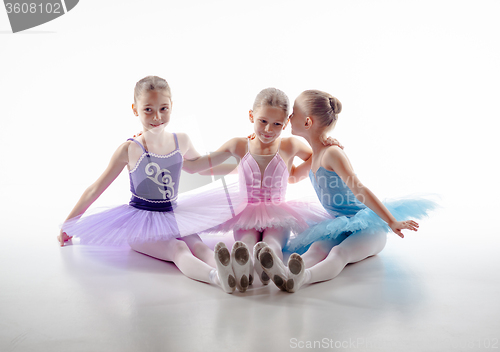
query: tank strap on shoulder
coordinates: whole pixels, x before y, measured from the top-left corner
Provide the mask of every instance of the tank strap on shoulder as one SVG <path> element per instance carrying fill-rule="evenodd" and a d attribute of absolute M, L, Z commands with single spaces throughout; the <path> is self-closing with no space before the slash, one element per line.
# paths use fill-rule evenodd
<path fill-rule="evenodd" d="M 140 142 L 133 138 L 128 138 L 127 141 L 130 140 L 134 142 L 140 146 L 144 153 L 147 153 L 146 149 L 144 147 Z"/>
<path fill-rule="evenodd" d="M 176 149 L 179 149 L 179 145 L 176 133 L 172 133 L 174 137 Z"/>
<path fill-rule="evenodd" d="M 250 153 L 250 138 L 247 137 L 247 151 L 245 152 Z"/>
<path fill-rule="evenodd" d="M 279 142 L 277 151 L 275 155 L 279 155 L 280 147 L 281 147 L 281 143 L 283 138 L 282 139 L 281 137 Z"/>

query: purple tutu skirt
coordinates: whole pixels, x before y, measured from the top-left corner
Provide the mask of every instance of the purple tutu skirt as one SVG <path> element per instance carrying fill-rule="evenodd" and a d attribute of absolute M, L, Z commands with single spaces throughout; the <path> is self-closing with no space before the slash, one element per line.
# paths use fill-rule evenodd
<path fill-rule="evenodd" d="M 80 239 L 80 244 L 110 245 L 118 246 L 130 243 L 138 243 L 162 241 L 195 234 L 216 226 L 238 215 L 245 206 L 245 200 L 238 197 L 237 183 L 226 185 L 224 189 L 219 181 L 195 191 L 180 194 L 172 211 L 151 211 L 139 209 L 129 205 L 122 205 L 111 208 L 98 208 L 66 221 L 61 226 L 62 230 L 70 236 Z"/>

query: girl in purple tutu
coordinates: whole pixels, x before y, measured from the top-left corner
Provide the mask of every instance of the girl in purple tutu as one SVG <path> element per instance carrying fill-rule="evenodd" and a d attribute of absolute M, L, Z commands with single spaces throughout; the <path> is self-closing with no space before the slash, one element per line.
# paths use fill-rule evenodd
<path fill-rule="evenodd" d="M 274 88 L 269 88 L 261 91 L 257 96 L 249 113 L 249 120 L 254 126 L 255 138 L 233 138 L 221 146 L 215 153 L 211 154 L 213 159 L 217 158 L 219 153 L 235 156 L 240 162 L 238 168 L 240 189 L 247 199 L 247 207 L 233 218 L 211 230 L 211 232 L 233 232 L 236 242 L 232 249 L 232 264 L 238 289 L 243 293 L 252 282 L 254 268 L 252 256 L 257 274 L 264 286 L 271 280 L 263 270 L 257 259 L 263 240 L 282 259 L 282 250 L 290 236 L 290 232 L 300 232 L 306 229 L 310 224 L 317 223 L 329 217 L 319 202 L 285 201 L 287 182 L 295 182 L 294 174 L 304 168 L 309 168 L 309 164 L 305 163 L 296 168 L 293 164 L 294 156 L 306 161 L 313 155 L 311 149 L 294 137 L 280 138 L 281 132 L 286 128 L 288 121 L 289 101 L 284 92 Z M 205 168 L 218 163 L 206 156 L 196 161 L 205 161 Z M 218 251 L 226 248 L 222 242 L 215 247 L 216 258 L 218 262 Z M 337 141 L 325 140 L 325 143 L 338 144 Z M 203 169 L 200 162 L 198 170 Z"/>
<path fill-rule="evenodd" d="M 311 227 L 291 240 L 286 249 L 301 253 L 310 248 L 303 256 L 296 253 L 291 254 L 286 268 L 283 263 L 281 255 L 274 252 L 274 247 L 266 247 L 261 250 L 259 259 L 265 271 L 280 289 L 290 292 L 295 292 L 303 285 L 332 279 L 338 275 L 347 264 L 357 262 L 380 252 L 386 244 L 386 233 L 391 230 L 399 236 L 404 237 L 402 230 L 417 231 L 419 226 L 414 220 L 405 220 L 409 218 L 421 218 L 437 206 L 434 201 L 423 198 L 413 198 L 399 199 L 382 203 L 370 190 L 361 183 L 344 151 L 334 146 L 326 146 L 321 142 L 327 132 L 334 127 L 342 107 L 341 103 L 334 97 L 327 93 L 315 90 L 309 90 L 302 93 L 295 101 L 291 117 L 292 133 L 304 137 L 312 147 L 313 152 L 309 169 L 302 169 L 299 177 L 309 176 L 319 199 L 332 218 Z"/>
<path fill-rule="evenodd" d="M 143 132 L 137 139 L 130 138 L 118 147 L 105 171 L 83 194 L 62 226 L 58 239 L 61 246 L 75 235 L 84 244 L 119 245 L 128 243 L 135 250 L 153 257 L 172 262 L 188 277 L 195 280 L 218 285 L 229 293 L 234 292 L 235 283 L 227 264 L 229 253 L 219 253 L 219 260 L 223 265 L 217 271 L 213 251 L 202 242 L 197 233 L 217 225 L 233 216 L 225 194 L 217 190 L 208 190 L 201 195 L 188 196 L 178 195 L 180 173 L 183 166 L 183 158 L 197 159 L 200 155 L 194 148 L 187 134 L 166 132 L 166 127 L 170 120 L 172 107 L 171 92 L 168 84 L 164 79 L 154 76 L 149 76 L 137 82 L 134 93 L 133 111 L 142 124 Z M 129 172 L 132 197 L 129 204 L 90 214 L 85 212 L 116 178 L 126 166 Z M 211 206 L 206 206 L 208 199 Z"/>

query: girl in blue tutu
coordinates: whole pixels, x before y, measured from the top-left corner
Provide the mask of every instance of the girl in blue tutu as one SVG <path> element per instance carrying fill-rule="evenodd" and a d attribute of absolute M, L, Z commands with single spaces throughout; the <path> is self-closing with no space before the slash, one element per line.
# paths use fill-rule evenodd
<path fill-rule="evenodd" d="M 386 233 L 391 230 L 403 239 L 402 230 L 418 231 L 419 224 L 407 218 L 422 218 L 432 209 L 437 206 L 434 202 L 424 198 L 400 199 L 383 203 L 359 180 L 345 152 L 337 146 L 326 146 L 321 142 L 328 131 L 334 128 L 342 108 L 341 103 L 330 94 L 316 90 L 306 90 L 295 101 L 292 114 L 290 118 L 293 134 L 304 137 L 312 147 L 313 153 L 309 166 L 296 171 L 296 177 L 304 177 L 308 173 L 319 199 L 332 218 L 309 228 L 290 241 L 287 248 L 291 252 L 297 252 L 290 255 L 287 268 L 270 247 L 262 248 L 259 259 L 265 271 L 280 289 L 290 292 L 298 290 L 302 285 L 330 280 L 337 276 L 347 264 L 357 262 L 381 252 L 386 243 Z"/>
<path fill-rule="evenodd" d="M 62 226 L 58 239 L 61 246 L 75 235 L 82 244 L 115 245 L 129 244 L 134 250 L 162 260 L 173 262 L 185 275 L 192 279 L 221 286 L 226 292 L 233 293 L 235 284 L 231 271 L 222 269 L 217 272 L 213 253 L 196 234 L 230 219 L 233 215 L 224 192 L 215 189 L 190 196 L 178 195 L 180 173 L 183 166 L 183 158 L 196 159 L 200 157 L 186 134 L 166 132 L 166 127 L 170 121 L 172 106 L 170 87 L 164 79 L 154 76 L 149 76 L 137 82 L 134 93 L 133 111 L 142 124 L 143 132 L 137 139 L 130 138 L 118 147 L 105 171 L 83 194 Z M 131 196 L 130 204 L 123 205 L 91 214 L 84 214 L 91 205 L 117 177 L 125 167 L 129 170 Z"/>

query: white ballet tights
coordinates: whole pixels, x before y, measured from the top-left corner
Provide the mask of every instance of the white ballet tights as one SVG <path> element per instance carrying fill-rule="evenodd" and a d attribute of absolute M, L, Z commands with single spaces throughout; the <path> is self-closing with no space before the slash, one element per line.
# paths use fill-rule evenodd
<path fill-rule="evenodd" d="M 234 231 L 234 239 L 237 241 L 241 241 L 245 243 L 250 251 L 250 255 L 253 256 L 253 249 L 256 243 L 260 241 L 266 242 L 273 250 L 278 257 L 283 260 L 282 250 L 284 246 L 287 242 L 290 235 L 290 231 L 286 229 L 282 228 L 277 228 L 271 227 L 269 228 L 265 228 L 261 233 L 255 229 L 250 229 L 246 230 L 240 229 Z"/>
<path fill-rule="evenodd" d="M 282 228 L 277 228 L 271 227 L 273 228 L 266 228 L 263 232 L 262 241 L 268 244 L 268 245 L 281 260 L 283 260 L 283 256 L 282 249 L 286 244 L 288 240 L 290 235 L 290 231 L 286 229 Z"/>
<path fill-rule="evenodd" d="M 209 247 L 205 244 L 199 236 L 195 234 L 196 235 L 191 235 L 183 237 L 180 240 L 184 241 L 187 244 L 193 255 L 202 261 L 215 268 L 216 264 L 214 256 L 214 251 Z"/>
<path fill-rule="evenodd" d="M 310 268 L 315 265 L 324 260 L 328 255 L 333 247 L 339 244 L 339 241 L 333 240 L 324 240 L 322 241 L 314 242 L 307 251 L 303 254 L 301 256 L 304 262 L 306 268 Z"/>
<path fill-rule="evenodd" d="M 238 229 L 233 231 L 235 241 L 240 241 L 246 244 L 250 253 L 251 258 L 253 255 L 253 249 L 256 243 L 260 241 L 261 236 L 260 232 L 254 229 L 250 229 L 246 230 L 242 229 Z"/>
<path fill-rule="evenodd" d="M 139 244 L 129 244 L 133 250 L 161 260 L 170 261 L 174 263 L 184 275 L 192 279 L 208 283 L 215 283 L 210 280 L 210 273 L 214 268 L 194 256 L 188 246 L 187 243 L 181 240 L 173 239 L 166 241 L 151 242 Z"/>
<path fill-rule="evenodd" d="M 355 263 L 380 252 L 385 247 L 387 236 L 387 232 L 375 232 L 367 230 L 352 234 L 342 242 L 331 249 L 326 258 L 308 269 L 310 276 L 309 280 L 304 280 L 300 285 L 330 280 L 336 277 L 348 263 Z M 306 257 L 307 252 L 301 257 Z"/>

